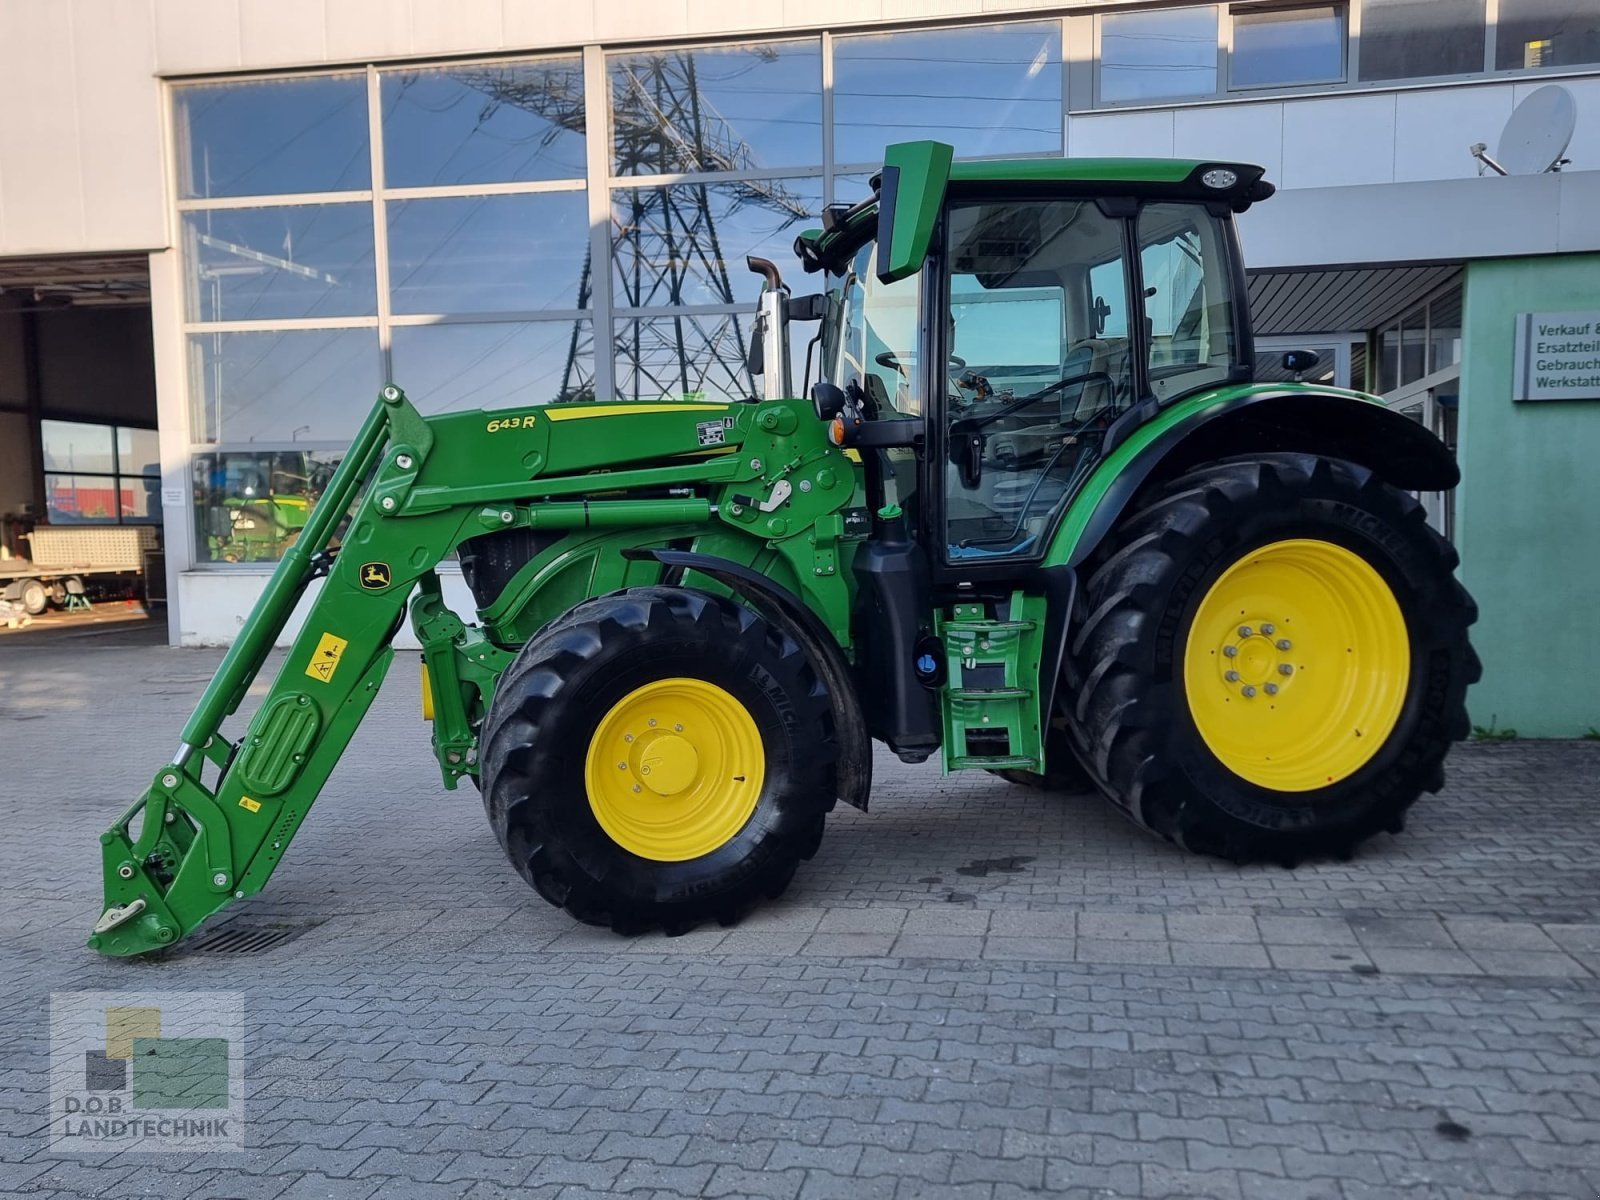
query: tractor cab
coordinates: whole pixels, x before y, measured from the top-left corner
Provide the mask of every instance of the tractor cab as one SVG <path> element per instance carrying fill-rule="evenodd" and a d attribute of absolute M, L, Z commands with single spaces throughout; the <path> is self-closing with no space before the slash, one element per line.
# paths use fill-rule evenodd
<path fill-rule="evenodd" d="M 801 236 L 796 248 L 807 270 L 823 272 L 826 283 L 815 380 L 808 379 L 819 417 L 836 421 L 840 444 L 879 451 L 863 459 L 873 486 L 906 511 L 932 554 L 935 574 L 952 578 L 1040 559 L 1070 501 L 1114 444 L 1169 401 L 1218 385 L 1250 380 L 1251 340 L 1232 213 L 1271 193 L 1256 166 L 1111 160 L 958 164 L 922 143 L 891 148 L 875 195 L 854 207 L 829 209 L 823 231 Z"/>

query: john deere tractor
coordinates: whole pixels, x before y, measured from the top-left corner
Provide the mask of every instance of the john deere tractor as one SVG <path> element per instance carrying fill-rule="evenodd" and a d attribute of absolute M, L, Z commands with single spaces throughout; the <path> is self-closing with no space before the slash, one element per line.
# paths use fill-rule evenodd
<path fill-rule="evenodd" d="M 112 956 L 159 949 L 266 884 L 379 689 L 407 612 L 422 649 L 423 694 L 445 787 L 472 781 L 511 864 L 541 895 L 582 921 L 630 932 L 736 920 L 815 854 L 835 801 L 867 809 L 875 740 L 905 760 L 1100 792 L 1138 824 L 1193 851 L 1240 862 L 1345 855 L 1374 833 L 1399 830 L 1413 801 L 1441 786 L 1446 752 L 1467 730 L 1463 696 L 1479 669 L 1466 635 L 1476 610 L 1452 575 L 1456 559 L 1411 493 L 1453 488 L 1459 473 L 1446 449 L 1423 428 L 1360 394 L 1297 383 L 1253 384 L 1254 353 L 1234 215 L 1273 194 L 1259 167 L 1227 162 L 1126 159 L 953 162 L 949 146 L 923 141 L 890 147 L 868 200 L 829 208 L 795 248 L 817 294 L 793 296 L 772 263 L 750 260 L 765 278 L 750 359 L 761 393 L 747 400 L 572 403 L 421 417 L 399 388 L 387 386 L 147 792 L 102 836 L 107 904 L 89 945 Z M 321 583 L 275 681 L 242 734 L 223 731 L 312 581 Z M 476 602 L 472 615 L 446 606 L 437 567 L 454 553 Z M 789 379 L 792 325 L 806 337 L 807 380 Z"/>

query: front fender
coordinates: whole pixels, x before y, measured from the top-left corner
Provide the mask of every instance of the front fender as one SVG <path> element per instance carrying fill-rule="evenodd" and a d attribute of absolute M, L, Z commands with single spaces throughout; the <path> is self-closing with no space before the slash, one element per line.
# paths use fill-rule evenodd
<path fill-rule="evenodd" d="M 1174 406 L 1123 437 L 1095 472 L 1064 520 L 1045 563 L 1078 566 L 1092 554 L 1141 489 L 1208 461 L 1265 452 L 1304 452 L 1343 459 L 1365 466 L 1395 488 L 1419 491 L 1451 490 L 1460 482 L 1460 471 L 1450 450 L 1424 426 L 1360 394 L 1295 386 L 1264 385 L 1208 394 Z"/>

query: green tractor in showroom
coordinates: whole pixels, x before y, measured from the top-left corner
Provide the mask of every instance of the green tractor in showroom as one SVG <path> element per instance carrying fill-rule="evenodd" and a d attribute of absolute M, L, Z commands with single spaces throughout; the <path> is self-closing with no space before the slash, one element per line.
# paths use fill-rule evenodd
<path fill-rule="evenodd" d="M 511 863 L 541 895 L 583 921 L 629 931 L 735 921 L 815 853 L 835 802 L 867 808 L 874 739 L 905 759 L 1099 791 L 1137 823 L 1191 850 L 1240 862 L 1346 854 L 1378 831 L 1398 831 L 1418 795 L 1441 787 L 1447 750 L 1468 731 L 1463 695 L 1479 669 L 1466 635 L 1476 610 L 1452 574 L 1457 559 L 1410 493 L 1453 488 L 1459 473 L 1445 447 L 1422 428 L 1362 395 L 1303 384 L 1258 384 L 1234 215 L 1272 194 L 1258 167 L 1214 161 L 1043 160 L 953 163 L 949 147 L 922 141 L 891 147 L 869 200 L 834 208 L 795 244 L 804 271 L 824 277 L 820 295 L 792 297 L 772 263 L 750 260 L 765 277 L 751 358 L 762 398 L 565 404 L 421 418 L 397 387 L 385 390 L 149 789 L 103 837 L 107 905 L 89 944 L 108 955 L 134 954 L 169 945 L 268 880 L 378 690 L 407 610 L 422 649 L 424 701 L 445 786 L 472 779 Z M 301 631 L 242 737 L 223 733 L 308 584 L 322 580 Z M 790 324 L 815 321 L 816 384 L 799 400 L 788 377 Z M 454 553 L 477 604 L 470 622 L 444 604 L 437 567 Z"/>

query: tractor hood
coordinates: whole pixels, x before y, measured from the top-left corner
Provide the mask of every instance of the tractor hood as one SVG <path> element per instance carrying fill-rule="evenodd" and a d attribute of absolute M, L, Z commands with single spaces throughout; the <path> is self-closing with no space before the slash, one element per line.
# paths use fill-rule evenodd
<path fill-rule="evenodd" d="M 878 275 L 885 284 L 907 277 L 919 270 L 929 250 L 939 212 L 948 191 L 993 192 L 997 190 L 1067 194 L 1220 202 L 1237 214 L 1275 193 L 1259 165 L 1211 160 L 1137 158 L 1051 158 L 954 162 L 952 147 L 932 140 L 893 144 L 886 149 L 883 169 L 872 181 L 875 194 L 853 206 L 833 205 L 824 211 L 824 228 L 802 232 L 794 244 L 806 272 L 836 268 L 864 242 L 875 236 L 879 242 Z"/>

